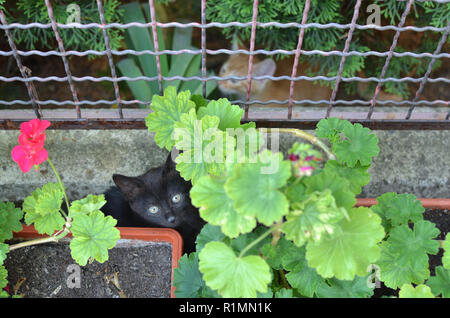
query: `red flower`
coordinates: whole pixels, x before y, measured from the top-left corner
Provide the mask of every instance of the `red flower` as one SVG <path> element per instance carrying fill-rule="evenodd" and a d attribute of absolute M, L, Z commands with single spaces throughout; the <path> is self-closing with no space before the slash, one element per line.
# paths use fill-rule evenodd
<path fill-rule="evenodd" d="M 25 136 L 29 139 L 31 140 L 35 140 L 41 137 L 41 134 L 50 126 L 50 122 L 47 120 L 34 119 L 27 122 L 23 122 L 20 127 L 21 133 L 21 134 Z M 45 139 L 45 134 L 44 137 Z"/>
<path fill-rule="evenodd" d="M 291 161 L 295 161 L 294 162 L 299 160 L 300 157 L 297 155 L 291 153 L 289 156 L 289 160 Z"/>
<path fill-rule="evenodd" d="M 48 159 L 48 152 L 44 149 L 45 135 L 45 129 L 50 126 L 50 122 L 46 120 L 33 119 L 32 121 L 21 123 L 21 134 L 19 137 L 19 145 L 14 147 L 11 153 L 13 159 L 24 173 L 27 173 L 34 165 L 38 165 Z"/>

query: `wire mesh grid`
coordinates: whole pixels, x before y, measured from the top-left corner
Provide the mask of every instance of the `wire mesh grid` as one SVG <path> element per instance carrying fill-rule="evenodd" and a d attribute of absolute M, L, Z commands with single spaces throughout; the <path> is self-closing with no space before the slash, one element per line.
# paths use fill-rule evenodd
<path fill-rule="evenodd" d="M 49 0 L 44 0 L 51 23 L 8 23 L 4 12 L 0 10 L 0 27 L 5 33 L 10 50 L 0 52 L 0 56 L 13 57 L 22 76 L 0 77 L 0 82 L 23 82 L 27 89 L 29 100 L 4 100 L 0 95 L 0 105 L 10 106 L 15 105 L 32 106 L 33 117 L 43 118 L 42 108 L 46 105 L 73 105 L 75 115 L 65 112 L 67 118 L 59 116 L 53 120 L 53 128 L 144 128 L 146 112 L 136 110 L 125 114 L 126 106 L 138 103 L 148 105 L 150 101 L 122 99 L 118 83 L 124 81 L 157 81 L 160 95 L 163 91 L 163 82 L 178 80 L 185 81 L 198 80 L 202 82 L 202 93 L 206 99 L 206 85 L 208 81 L 245 80 L 247 84 L 247 95 L 245 100 L 235 100 L 231 102 L 241 104 L 245 110 L 243 121 L 255 120 L 258 126 L 312 128 L 321 118 L 336 116 L 358 122 L 373 129 L 450 129 L 450 118 L 449 101 L 440 99 L 430 100 L 419 99 L 427 83 L 450 83 L 450 79 L 445 77 L 430 78 L 430 74 L 436 60 L 450 58 L 450 54 L 442 51 L 450 31 L 450 23 L 445 27 L 423 26 L 404 26 L 415 0 L 399 0 L 407 2 L 398 25 L 382 26 L 357 24 L 357 19 L 360 14 L 362 0 L 356 1 L 351 22 L 347 24 L 331 23 L 308 23 L 308 15 L 312 1 L 306 0 L 301 22 L 282 23 L 278 22 L 258 22 L 258 0 L 253 0 L 252 21 L 223 23 L 213 22 L 206 22 L 206 0 L 201 0 L 201 22 L 182 23 L 178 22 L 157 22 L 154 0 L 149 0 L 150 23 L 106 23 L 102 0 L 96 0 L 99 15 L 101 23 L 82 24 L 78 23 L 57 23 L 54 14 L 52 4 Z M 207 49 L 206 44 L 207 32 L 209 28 L 231 28 L 229 27 L 251 28 L 250 49 Z M 154 50 L 112 50 L 107 30 L 114 28 L 125 30 L 134 27 L 151 29 Z M 201 49 L 159 50 L 157 28 L 199 28 L 201 32 Z M 273 50 L 255 49 L 255 36 L 258 28 L 298 28 L 299 32 L 296 50 L 277 49 Z M 22 51 L 17 49 L 11 31 L 15 29 L 26 30 L 31 28 L 52 29 L 58 46 L 58 50 L 41 51 L 37 50 Z M 207 76 L 206 61 L 207 55 L 226 54 L 230 55 L 243 54 L 248 55 L 248 76 Z M 347 30 L 343 51 L 303 50 L 302 46 L 305 35 L 305 30 L 310 28 Z M 66 50 L 59 31 L 71 28 L 87 29 L 96 28 L 102 30 L 106 50 Z M 161 69 L 160 55 L 201 54 L 201 76 L 163 76 Z M 156 56 L 157 75 L 132 77 L 117 76 L 113 56 L 125 56 L 128 55 L 136 56 L 147 55 Z M 382 31 L 390 30 L 395 32 L 389 51 L 384 52 L 370 51 L 363 52 L 350 50 L 350 46 L 355 30 L 371 30 Z M 395 52 L 400 34 L 405 31 L 424 32 L 429 31 L 441 33 L 440 39 L 432 53 Z M 336 76 L 297 76 L 300 55 L 338 56 L 341 60 Z M 272 56 L 278 54 L 293 55 L 294 59 L 291 76 L 257 76 L 253 75 L 254 55 Z M 348 56 L 375 56 L 385 58 L 382 70 L 378 77 L 343 77 L 344 64 Z M 91 55 L 107 57 L 111 76 L 74 76 L 71 72 L 68 57 L 73 56 L 81 57 Z M 30 76 L 23 65 L 22 58 L 32 55 L 61 57 L 66 76 Z M 392 57 L 431 58 L 423 77 L 385 77 Z M 251 95 L 251 85 L 254 80 L 290 81 L 289 98 L 285 100 L 254 100 Z M 317 80 L 334 82 L 330 100 L 294 100 L 294 83 L 300 81 L 319 81 Z M 115 100 L 80 100 L 74 82 L 109 82 L 113 84 Z M 335 100 L 341 82 L 376 82 L 376 87 L 370 100 Z M 68 82 L 73 100 L 39 100 L 33 83 L 38 82 L 46 83 L 50 81 Z M 382 85 L 387 82 L 406 82 L 415 83 L 419 85 L 412 100 L 378 100 Z M 30 116 L 31 112 L 21 113 L 14 111 L 0 112 L 0 129 L 16 129 L 21 121 L 30 119 L 21 117 Z M 285 111 L 277 114 L 269 110 L 261 112 L 254 117 L 248 116 L 253 104 L 287 104 Z M 407 106 L 407 112 L 374 113 L 375 107 L 384 105 L 397 106 Z M 117 105 L 117 109 L 94 115 L 89 115 L 89 107 L 93 105 Z M 293 106 L 313 106 L 326 104 L 322 111 L 303 111 L 301 115 L 293 116 Z M 347 106 L 366 106 L 367 110 L 363 112 L 347 111 L 334 111 L 337 104 Z M 422 113 L 413 112 L 417 106 L 444 107 L 444 112 Z M 448 3 L 450 0 L 434 0 L 433 2 Z M 56 116 L 51 112 L 47 112 L 45 118 Z"/>

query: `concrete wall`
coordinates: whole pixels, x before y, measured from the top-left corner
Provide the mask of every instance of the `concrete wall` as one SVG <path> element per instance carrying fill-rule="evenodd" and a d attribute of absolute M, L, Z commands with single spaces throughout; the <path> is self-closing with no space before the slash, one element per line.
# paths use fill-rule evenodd
<path fill-rule="evenodd" d="M 90 193 L 100 194 L 113 184 L 111 177 L 114 172 L 129 175 L 138 175 L 150 168 L 160 164 L 166 159 L 166 151 L 159 149 L 153 139 L 153 134 L 145 130 L 49 130 L 47 133 L 46 148 L 52 161 L 58 170 L 66 186 L 70 200 L 78 199 Z M 361 197 L 375 197 L 387 191 L 408 192 L 420 197 L 443 197 L 450 198 L 450 131 L 375 131 L 380 141 L 380 154 L 374 162 L 370 170 L 372 178 L 370 184 L 364 188 Z M 0 131 L 0 200 L 21 201 L 36 188 L 48 182 L 57 182 L 47 162 L 41 165 L 37 173 L 33 170 L 26 174 L 22 173 L 10 156 L 11 150 L 17 143 L 18 131 Z M 285 152 L 296 139 L 291 136 L 282 135 L 280 141 L 280 149 Z"/>

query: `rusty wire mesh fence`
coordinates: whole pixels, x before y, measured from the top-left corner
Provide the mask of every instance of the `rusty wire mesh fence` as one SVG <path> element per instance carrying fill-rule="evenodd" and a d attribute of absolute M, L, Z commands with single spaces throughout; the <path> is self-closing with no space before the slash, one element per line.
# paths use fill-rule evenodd
<path fill-rule="evenodd" d="M 404 26 L 415 0 L 404 0 L 406 5 L 398 25 L 357 25 L 362 0 L 356 0 L 352 20 L 347 24 L 330 23 L 324 24 L 307 22 L 312 1 L 306 0 L 301 22 L 258 22 L 258 0 L 253 1 L 252 21 L 226 23 L 206 22 L 206 0 L 201 0 L 201 22 L 182 23 L 178 22 L 157 22 L 154 0 L 149 0 L 150 23 L 106 23 L 102 0 L 95 0 L 101 23 L 57 23 L 51 1 L 44 0 L 51 23 L 9 23 L 4 13 L 0 10 L 1 30 L 5 34 L 9 50 L 0 51 L 0 56 L 13 58 L 21 76 L 0 76 L 0 83 L 23 82 L 26 87 L 28 95 L 26 99 L 7 100 L 8 96 L 0 96 L 0 105 L 7 109 L 0 112 L 0 129 L 17 129 L 21 122 L 34 117 L 52 119 L 54 128 L 145 128 L 145 117 L 149 110 L 129 109 L 128 105 L 139 103 L 148 105 L 149 101 L 123 99 L 119 83 L 125 81 L 157 81 L 161 94 L 164 82 L 177 80 L 186 81 L 198 80 L 202 82 L 202 91 L 205 98 L 207 81 L 245 80 L 247 84 L 247 95 L 245 100 L 234 100 L 245 108 L 244 121 L 254 120 L 258 126 L 312 128 L 321 118 L 336 116 L 360 123 L 374 129 L 450 129 L 450 118 L 449 101 L 441 99 L 428 100 L 421 98 L 426 83 L 450 84 L 450 79 L 445 77 L 430 77 L 435 61 L 450 58 L 450 53 L 443 51 L 450 31 L 450 24 L 444 27 L 427 26 L 423 27 Z M 135 27 L 148 29 L 152 32 L 154 50 L 115 50 L 111 48 L 107 29 L 126 29 Z M 157 28 L 199 28 L 201 33 L 201 49 L 159 50 Z M 231 28 L 251 28 L 250 48 L 232 50 L 223 48 L 215 50 L 207 48 L 207 31 L 211 28 Z M 298 42 L 295 50 L 287 50 L 280 48 L 273 50 L 255 49 L 255 36 L 258 28 L 298 28 Z M 219 54 L 248 54 L 248 76 L 207 76 L 207 56 Z M 346 30 L 345 45 L 343 51 L 306 50 L 302 48 L 305 32 L 308 28 Z M 11 30 L 27 30 L 32 28 L 51 29 L 59 49 L 46 51 L 32 50 L 24 51 L 17 49 Z M 59 31 L 71 28 L 87 29 L 94 28 L 101 29 L 106 50 L 67 50 Z M 161 70 L 160 55 L 201 54 L 201 76 L 163 76 Z M 158 74 L 152 77 L 146 76 L 132 77 L 118 76 L 113 56 L 129 56 L 151 55 L 156 57 Z M 395 31 L 389 51 L 381 52 L 371 50 L 363 52 L 349 50 L 355 30 Z M 293 55 L 294 62 L 290 76 L 254 76 L 253 71 L 254 55 L 265 55 L 271 57 L 277 54 Z M 434 51 L 425 53 L 396 52 L 398 38 L 403 31 L 424 32 L 429 31 L 441 34 Z M 309 56 L 317 55 L 340 57 L 340 62 L 336 76 L 297 76 L 300 55 Z M 351 56 L 376 56 L 384 59 L 384 65 L 378 77 L 343 77 L 345 59 Z M 74 76 L 69 61 L 70 56 L 86 57 L 91 55 L 106 56 L 108 60 L 110 76 Z M 53 56 L 60 57 L 64 66 L 65 76 L 30 76 L 22 62 L 23 58 L 32 55 L 44 57 Z M 422 77 L 409 77 L 395 78 L 386 76 L 392 57 L 430 58 L 429 63 Z M 290 81 L 289 98 L 285 100 L 254 100 L 250 92 L 254 80 Z M 327 100 L 294 99 L 294 84 L 299 81 L 320 81 L 333 81 L 331 98 Z M 111 100 L 80 100 L 76 82 L 108 82 L 113 85 L 115 98 Z M 370 100 L 337 100 L 337 93 L 342 82 L 373 82 L 377 84 Z M 419 86 L 410 100 L 379 100 L 378 96 L 383 84 L 390 81 L 415 83 Z M 34 83 L 46 83 L 52 81 L 69 83 L 72 100 L 39 100 Z M 263 110 L 252 115 L 250 111 L 254 104 L 287 104 L 283 111 L 275 113 L 270 110 Z M 70 105 L 74 108 L 58 114 L 44 108 L 48 105 L 58 106 Z M 117 105 L 117 109 L 109 109 L 102 112 L 90 112 L 90 105 Z M 401 111 L 375 112 L 376 108 L 385 105 L 403 107 Z M 301 112 L 294 112 L 296 106 L 311 106 L 326 105 L 317 111 L 303 108 Z M 352 108 L 336 111 L 336 106 L 364 106 L 364 111 L 355 112 Z M 428 113 L 415 111 L 418 105 L 442 110 Z M 23 110 L 8 109 L 12 105 L 23 106 Z M 450 0 L 433 0 L 440 3 L 450 3 Z"/>

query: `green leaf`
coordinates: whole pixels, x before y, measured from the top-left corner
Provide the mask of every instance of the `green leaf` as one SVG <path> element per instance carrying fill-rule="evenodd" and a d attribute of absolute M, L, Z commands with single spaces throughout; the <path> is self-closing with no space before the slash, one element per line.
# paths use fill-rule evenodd
<path fill-rule="evenodd" d="M 65 223 L 65 220 L 58 211 L 57 213 L 50 213 L 44 216 L 37 214 L 29 214 L 29 213 L 25 215 L 25 223 L 28 225 L 34 224 L 34 226 L 38 233 L 52 235 L 56 231 L 58 231 L 62 229 Z"/>
<path fill-rule="evenodd" d="M 249 122 L 249 123 L 241 125 L 237 128 L 230 129 L 226 129 L 227 133 L 227 136 L 235 140 L 236 147 L 235 147 L 233 155 L 235 156 L 234 163 L 239 162 L 243 162 L 236 158 L 247 158 L 248 162 L 255 162 L 255 158 L 257 155 L 257 153 L 263 151 L 263 149 L 261 149 L 265 143 L 264 135 L 257 129 L 255 129 L 255 122 Z M 228 155 L 227 158 L 227 162 L 232 162 L 228 158 L 231 155 Z"/>
<path fill-rule="evenodd" d="M 377 156 L 379 152 L 378 139 L 376 135 L 371 133 L 370 129 L 366 128 L 359 124 L 355 124 L 350 126 L 346 125 L 343 129 L 343 134 L 347 138 L 340 143 L 333 143 L 332 148 L 333 152 L 336 154 L 338 162 L 346 165 L 349 167 L 354 167 L 359 162 L 361 166 L 366 166 L 370 165 L 373 157 Z"/>
<path fill-rule="evenodd" d="M 422 220 L 415 223 L 412 231 L 407 224 L 393 228 L 387 241 L 391 244 L 391 249 L 394 253 L 398 253 L 400 258 L 405 258 L 412 262 L 422 257 L 426 257 L 426 253 L 436 255 L 439 249 L 439 242 L 433 239 L 439 235 L 439 231 L 432 222 Z"/>
<path fill-rule="evenodd" d="M 444 251 L 442 261 L 444 268 L 449 269 L 450 269 L 450 234 L 447 234 L 443 245 Z"/>
<path fill-rule="evenodd" d="M 55 213 L 60 210 L 64 194 L 63 191 L 58 183 L 48 183 L 43 186 L 42 189 L 38 188 L 28 197 L 24 199 L 23 206 L 24 213 L 28 213 L 44 215 Z"/>
<path fill-rule="evenodd" d="M 298 204 L 303 202 L 307 197 L 305 184 L 302 182 L 296 182 L 297 178 L 293 177 L 294 178 L 290 178 L 294 181 L 289 181 L 285 194 L 289 201 L 291 206 L 291 209 L 294 209 L 297 205 Z"/>
<path fill-rule="evenodd" d="M 187 255 L 187 253 L 181 257 L 178 263 L 178 267 L 174 269 L 174 278 L 173 283 L 176 288 L 175 295 L 178 298 L 216 298 L 220 297 L 217 292 L 212 290 L 206 285 L 198 268 L 198 252 Z"/>
<path fill-rule="evenodd" d="M 191 95 L 189 91 L 184 91 L 177 94 L 175 87 L 170 86 L 165 89 L 164 96 L 153 95 L 151 109 L 154 111 L 146 117 L 146 124 L 150 132 L 155 132 L 155 141 L 159 147 L 163 148 L 165 147 L 170 152 L 175 143 L 172 135 L 174 130 L 174 124 L 180 120 L 182 115 L 193 109 L 195 110 L 195 103 L 189 99 Z"/>
<path fill-rule="evenodd" d="M 191 180 L 192 184 L 195 184 L 199 178 L 207 174 L 218 175 L 225 171 L 225 165 L 226 143 L 235 141 L 230 138 L 226 138 L 226 133 L 221 131 L 217 128 L 219 123 L 219 117 L 206 115 L 202 119 L 198 120 L 193 108 L 188 113 L 181 116 L 180 122 L 176 122 L 174 126 L 175 132 L 175 147 L 179 150 L 183 151 L 175 160 L 177 164 L 176 168 L 185 180 Z"/>
<path fill-rule="evenodd" d="M 192 42 L 192 33 L 193 29 L 192 27 L 188 27 L 186 28 L 175 28 L 173 32 L 172 41 L 172 49 L 175 50 L 180 50 L 185 49 L 191 46 Z M 173 57 L 172 55 L 172 62 L 174 57 L 178 55 L 174 55 Z"/>
<path fill-rule="evenodd" d="M 234 238 L 238 236 L 239 234 L 251 232 L 256 225 L 256 221 L 254 217 L 249 216 L 238 213 L 234 208 L 234 201 L 227 196 L 224 186 L 227 178 L 210 176 L 204 176 L 197 181 L 190 191 L 191 200 L 193 205 L 200 208 L 200 215 L 203 219 L 211 224 L 220 226 L 223 233 L 229 237 Z"/>
<path fill-rule="evenodd" d="M 7 202 L 5 203 L 0 201 L 0 242 L 11 239 L 13 236 L 12 232 L 17 232 L 22 230 L 22 226 L 21 222 L 20 222 L 23 216 L 23 212 L 20 208 L 16 208 L 12 202 Z"/>
<path fill-rule="evenodd" d="M 258 292 L 257 294 L 257 298 L 273 298 L 274 296 L 274 294 L 272 290 L 270 289 L 272 288 L 268 288 L 267 291 L 268 292 L 262 293 Z"/>
<path fill-rule="evenodd" d="M 74 217 L 71 229 L 73 236 L 70 245 L 72 257 L 82 266 L 86 265 L 89 258 L 92 258 L 103 264 L 108 259 L 108 250 L 114 247 L 116 243 L 120 238 L 120 231 L 114 227 L 118 222 L 110 216 L 105 217 L 103 213 L 99 211 L 93 211 L 90 215 L 80 214 Z"/>
<path fill-rule="evenodd" d="M 338 226 L 338 222 L 344 218 L 347 214 L 345 208 L 341 207 L 337 207 L 335 200 L 331 193 L 331 190 L 326 189 L 322 192 L 316 192 L 310 193 L 308 197 L 298 209 L 290 212 L 286 217 L 287 221 L 282 224 L 282 231 L 286 234 L 286 238 L 292 240 L 299 247 L 306 243 L 308 240 L 315 241 L 319 241 L 324 234 L 332 234 Z"/>
<path fill-rule="evenodd" d="M 190 100 L 194 102 L 196 106 L 196 111 L 197 111 L 202 107 L 206 107 L 208 103 L 206 99 L 201 95 L 197 94 L 195 94 L 191 96 Z"/>
<path fill-rule="evenodd" d="M 197 57 L 194 55 L 186 53 L 183 53 L 179 55 L 172 55 L 172 61 L 170 69 L 168 75 L 169 77 L 180 76 L 184 76 L 191 62 Z M 175 86 L 178 91 L 183 83 L 181 80 L 174 80 L 172 81 L 167 81 L 163 82 L 163 87 L 165 88 L 169 86 Z M 190 45 L 181 49 L 185 49 L 196 50 L 196 48 Z M 174 33 L 181 29 L 176 28 Z"/>
<path fill-rule="evenodd" d="M 6 254 L 9 252 L 9 245 L 4 243 L 0 243 L 0 266 L 2 265 L 7 256 Z"/>
<path fill-rule="evenodd" d="M 230 240 L 228 239 L 224 241 L 224 243 L 227 243 L 236 253 L 239 253 L 250 244 L 252 243 L 262 235 L 268 231 L 268 228 L 264 226 L 258 226 L 250 233 L 242 234 L 238 237 L 234 239 Z M 260 255 L 262 247 L 272 240 L 272 236 L 268 235 L 256 244 L 246 251 L 246 255 Z M 229 240 L 230 241 L 229 245 L 227 242 Z"/>
<path fill-rule="evenodd" d="M 334 276 L 339 279 L 346 280 L 353 280 L 355 275 L 362 276 L 367 276 L 367 267 L 378 259 L 380 255 L 380 249 L 377 244 L 384 238 L 385 234 L 382 226 L 380 217 L 367 208 L 361 207 L 357 208 L 353 208 L 349 210 L 349 220 L 345 219 L 342 222 L 341 228 L 333 233 L 333 235 L 325 236 L 318 242 L 309 242 L 306 249 L 306 256 L 309 266 L 316 269 L 319 274 L 326 278 L 330 278 Z"/>
<path fill-rule="evenodd" d="M 149 50 L 154 51 L 153 38 L 151 33 L 148 28 L 131 27 L 127 29 L 126 35 L 131 47 L 132 48 L 138 51 Z M 120 6 L 124 9 L 123 18 L 124 23 L 136 22 L 145 23 L 147 22 L 138 3 L 134 2 Z M 157 75 L 156 67 L 156 60 L 155 56 L 145 54 L 137 56 L 137 58 L 145 76 L 152 77 Z M 151 92 L 158 92 L 158 85 L 157 81 L 153 81 L 148 84 L 151 86 Z M 161 40 L 159 36 L 157 40 Z"/>
<path fill-rule="evenodd" d="M 215 116 L 219 117 L 219 124 L 218 128 L 223 131 L 226 131 L 227 128 L 236 128 L 240 127 L 240 121 L 244 112 L 238 105 L 231 105 L 230 101 L 225 98 L 220 98 L 222 99 L 214 100 L 209 102 L 206 107 L 201 107 L 198 112 L 198 117 L 201 118 L 206 115 Z"/>
<path fill-rule="evenodd" d="M 196 48 L 191 45 L 192 33 L 192 28 L 175 28 L 173 32 L 172 41 L 172 45 L 171 50 L 177 50 L 188 49 L 195 50 Z M 189 65 L 196 55 L 190 54 L 184 53 L 186 54 L 174 55 L 171 56 L 171 62 L 170 69 L 168 75 L 170 77 L 179 75 L 180 76 L 185 76 L 186 71 Z M 182 80 L 175 80 L 173 81 L 167 81 L 163 82 L 165 88 L 170 85 L 176 87 L 178 91 L 182 83 Z"/>
<path fill-rule="evenodd" d="M 156 85 L 155 90 L 152 90 L 152 84 L 147 81 L 141 80 L 135 81 L 126 81 L 126 82 L 132 93 L 135 99 L 142 101 L 146 101 L 150 102 L 153 94 L 158 92 L 158 88 Z M 130 58 L 126 58 L 117 63 L 117 67 L 122 75 L 130 78 L 143 76 L 142 72 L 136 64 L 134 60 Z M 144 108 L 147 106 L 144 104 L 139 104 L 139 108 Z"/>
<path fill-rule="evenodd" d="M 323 298 L 368 298 L 372 296 L 374 292 L 373 288 L 368 287 L 367 277 L 355 277 L 352 281 L 344 280 L 339 280 L 335 278 L 328 280 L 328 284 L 322 284 L 318 287 L 317 292 L 317 296 Z"/>
<path fill-rule="evenodd" d="M 387 212 L 389 208 L 389 202 L 390 202 L 395 198 L 397 194 L 393 192 L 387 192 L 389 193 L 385 193 L 377 198 L 377 204 L 372 206 L 371 208 L 373 212 L 374 212 L 382 218 L 382 224 L 385 229 L 386 232 L 390 232 L 392 225 L 390 220 L 387 216 Z"/>
<path fill-rule="evenodd" d="M 356 194 L 361 193 L 363 186 L 367 185 L 370 181 L 370 175 L 367 171 L 368 167 L 367 166 L 363 167 L 358 162 L 353 169 L 341 164 L 334 160 L 328 160 L 325 166 L 325 170 L 329 170 L 334 172 L 341 177 L 347 179 L 349 182 L 349 187 L 352 192 Z"/>
<path fill-rule="evenodd" d="M 276 245 L 273 245 L 272 242 L 266 244 L 260 249 L 267 263 L 274 269 L 278 270 L 283 269 L 282 260 L 283 256 L 289 254 L 293 247 L 296 248 L 291 241 L 285 239 L 285 235 L 281 235 Z"/>
<path fill-rule="evenodd" d="M 7 279 L 8 273 L 5 267 L 4 266 L 0 266 L 0 290 L 7 286 L 8 282 Z"/>
<path fill-rule="evenodd" d="M 185 71 L 184 74 L 185 77 L 197 76 L 201 76 L 201 55 L 194 55 L 191 61 Z M 192 80 L 188 81 L 181 81 L 180 91 L 189 90 L 193 95 L 198 95 L 202 94 L 202 82 L 197 80 Z M 210 92 L 207 84 L 207 97 Z M 207 77 L 209 74 L 207 71 Z M 210 83 L 211 81 L 206 82 Z"/>
<path fill-rule="evenodd" d="M 383 281 L 386 286 L 393 289 L 397 289 L 404 284 L 411 283 L 419 284 L 424 282 L 429 277 L 430 273 L 428 269 L 428 257 L 418 259 L 413 262 L 409 262 L 407 258 L 400 258 L 398 254 L 393 250 L 388 242 L 384 242 L 380 245 L 382 250 L 380 259 L 376 263 L 380 268 L 380 280 Z"/>
<path fill-rule="evenodd" d="M 225 183 L 225 189 L 227 194 L 234 202 L 234 207 L 238 213 L 251 217 L 256 217 L 258 221 L 268 226 L 281 220 L 284 215 L 288 212 L 289 203 L 284 194 L 278 190 L 285 186 L 290 174 L 290 162 L 284 161 L 281 153 L 272 154 L 271 152 L 266 150 L 258 155 L 258 161 L 255 163 L 244 163 L 235 165 L 231 175 Z"/>
<path fill-rule="evenodd" d="M 23 201 L 23 210 L 25 213 L 25 223 L 29 225 L 33 224 L 38 233 L 52 235 L 55 231 L 62 230 L 65 220 L 60 212 L 62 202 L 64 194 L 59 184 L 55 183 L 48 183 L 41 188 L 43 189 L 38 188 L 29 196 Z"/>
<path fill-rule="evenodd" d="M 325 119 L 321 119 L 317 124 L 315 132 L 317 137 L 322 138 L 327 138 L 332 144 L 340 142 L 340 133 L 342 133 L 345 127 L 352 126 L 352 125 L 349 121 L 336 118 L 329 118 Z"/>
<path fill-rule="evenodd" d="M 381 279 L 387 287 L 395 289 L 405 284 L 412 283 L 419 284 L 429 277 L 428 260 L 427 253 L 432 254 L 437 254 L 439 247 L 439 242 L 433 239 L 439 234 L 439 231 L 432 222 L 423 221 L 416 222 L 412 231 L 407 224 L 393 228 L 387 241 L 382 244 L 382 252 L 381 257 L 377 264 L 380 266 L 381 274 Z"/>
<path fill-rule="evenodd" d="M 91 194 L 86 197 L 82 199 L 78 200 L 72 202 L 69 211 L 69 217 L 72 218 L 76 217 L 79 214 L 89 214 L 95 211 L 99 211 L 106 202 L 104 195 L 91 195 Z"/>
<path fill-rule="evenodd" d="M 293 294 L 293 290 L 291 289 L 281 288 L 283 289 L 281 289 L 275 293 L 275 298 L 294 298 Z"/>
<path fill-rule="evenodd" d="M 356 199 L 354 193 L 350 191 L 350 186 L 349 181 L 345 179 L 340 177 L 335 173 L 330 171 L 324 170 L 317 174 L 307 178 L 305 178 L 304 183 L 307 187 L 307 194 L 309 194 L 318 191 L 320 192 L 326 189 L 331 190 L 332 194 L 336 201 L 337 206 L 346 208 L 348 210 L 352 208 L 356 203 Z"/>
<path fill-rule="evenodd" d="M 305 247 L 299 248 L 291 243 L 288 250 L 284 254 L 282 257 L 282 266 L 287 271 L 286 278 L 289 283 L 292 287 L 297 289 L 300 294 L 307 297 L 313 297 L 321 285 L 325 284 L 325 280 L 313 268 L 309 267 L 305 255 Z"/>
<path fill-rule="evenodd" d="M 423 215 L 422 215 L 425 210 L 420 202 L 414 195 L 410 194 L 395 194 L 395 195 L 385 199 L 382 204 L 385 209 L 386 209 L 385 214 L 388 219 L 390 219 L 393 225 L 398 225 L 407 224 L 410 222 L 415 222 L 419 221 L 423 219 Z"/>
<path fill-rule="evenodd" d="M 435 276 L 430 277 L 427 282 L 427 284 L 431 289 L 434 295 L 438 296 L 442 294 L 442 297 L 446 298 L 450 298 L 450 270 L 446 269 L 442 266 L 439 266 L 435 268 Z"/>
<path fill-rule="evenodd" d="M 265 293 L 272 278 L 270 268 L 264 260 L 260 257 L 255 255 L 251 255 L 243 257 L 236 257 L 232 249 L 222 242 L 209 242 L 202 250 L 199 254 L 199 269 L 207 286 L 214 290 L 218 290 L 219 294 L 224 297 L 243 297 L 248 298 L 257 296 L 257 292 Z"/>
<path fill-rule="evenodd" d="M 431 291 L 429 287 L 425 285 L 419 285 L 415 287 L 414 287 L 410 284 L 404 284 L 401 288 L 399 292 L 399 298 L 435 298 Z"/>
<path fill-rule="evenodd" d="M 215 226 L 208 223 L 206 223 L 203 227 L 199 234 L 197 235 L 196 242 L 196 253 L 200 252 L 207 243 L 213 241 L 223 241 L 226 237 L 222 232 L 219 226 Z"/>
<path fill-rule="evenodd" d="M 202 276 L 198 268 L 198 259 L 196 253 L 192 253 L 189 255 L 185 254 L 179 259 L 177 268 L 174 269 L 173 278 L 173 284 L 176 289 L 175 292 L 175 296 L 178 298 L 194 298 L 199 297 L 201 289 L 205 286 Z"/>

